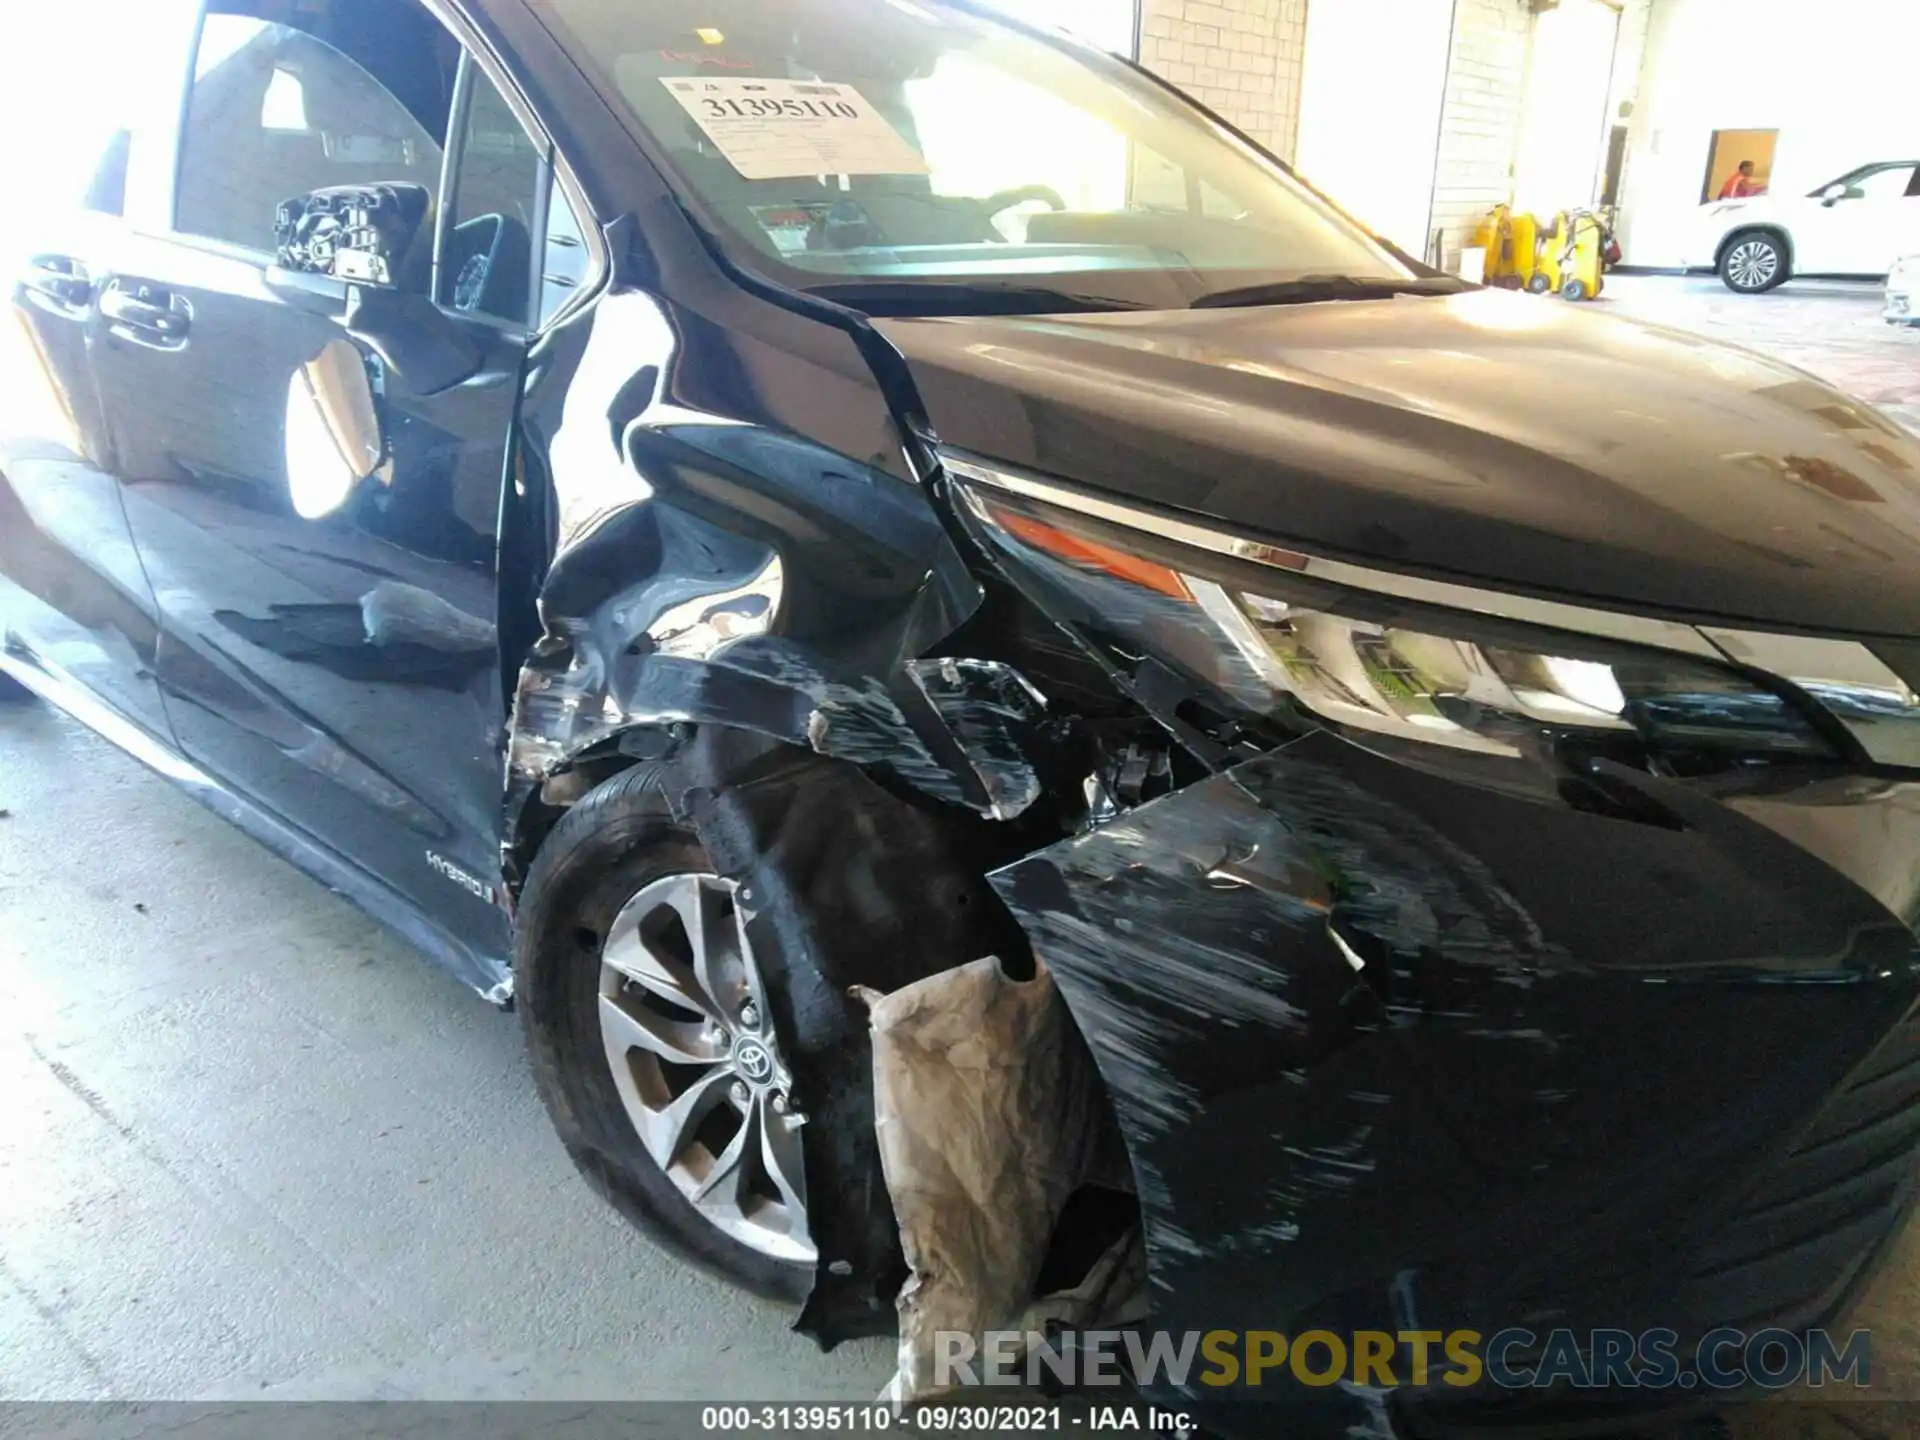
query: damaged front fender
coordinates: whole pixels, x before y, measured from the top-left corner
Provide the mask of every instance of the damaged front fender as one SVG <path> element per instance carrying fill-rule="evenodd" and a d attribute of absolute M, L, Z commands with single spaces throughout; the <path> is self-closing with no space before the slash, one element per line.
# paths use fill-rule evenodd
<path fill-rule="evenodd" d="M 537 598 L 542 632 L 518 678 L 507 765 L 509 874 L 527 800 L 589 752 L 645 727 L 718 726 L 739 729 L 861 765 L 942 803 L 1005 819 L 1031 804 L 1042 788 L 1024 754 L 1023 733 L 1042 719 L 1045 701 L 1006 667 L 992 662 L 917 660 L 974 613 L 982 594 L 917 480 L 771 422 L 691 404 L 708 387 L 683 382 L 693 359 L 743 368 L 744 358 L 704 327 L 639 290 L 607 294 L 585 320 L 558 422 L 546 437 L 535 416 L 528 433 L 544 444 L 554 501 L 556 549 Z M 784 368 L 792 385 L 822 386 L 817 365 L 761 353 L 759 364 Z M 738 394 L 766 394 L 769 377 L 739 375 Z"/>

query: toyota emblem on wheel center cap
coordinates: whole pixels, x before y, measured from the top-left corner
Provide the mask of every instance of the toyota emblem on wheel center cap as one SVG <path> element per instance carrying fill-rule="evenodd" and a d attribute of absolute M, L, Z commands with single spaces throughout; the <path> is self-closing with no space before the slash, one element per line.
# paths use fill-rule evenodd
<path fill-rule="evenodd" d="M 773 1077 L 774 1063 L 771 1054 L 760 1042 L 746 1038 L 737 1044 L 734 1054 L 735 1065 L 745 1078 L 756 1085 L 763 1084 Z"/>

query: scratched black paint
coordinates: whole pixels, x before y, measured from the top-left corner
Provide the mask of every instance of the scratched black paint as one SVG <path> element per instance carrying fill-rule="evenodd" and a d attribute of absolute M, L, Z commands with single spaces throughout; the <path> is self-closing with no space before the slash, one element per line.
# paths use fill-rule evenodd
<path fill-rule="evenodd" d="M 1727 1215 L 1758 1187 L 1852 1069 L 1894 1028 L 1920 991 L 1913 934 L 1848 881 L 1766 830 L 1685 792 L 1666 796 L 1691 822 L 1682 832 L 1627 824 L 1398 765 L 1328 736 L 1234 768 L 1009 868 L 995 879 L 1069 998 L 1117 1102 L 1144 1200 L 1158 1321 L 1177 1329 L 1495 1329 L 1544 1317 L 1573 1326 L 1712 1328 L 1726 1313 L 1706 1305 L 1694 1262 L 1722 1240 Z M 1753 1315 L 1787 1314 L 1831 1281 L 1828 1256 L 1741 1296 Z M 1898 1186 L 1868 1204 L 1855 1262 L 1905 1213 Z M 1581 856 L 1581 883 L 1568 884 L 1568 855 Z"/>
<path fill-rule="evenodd" d="M 557 141 L 600 233 L 599 288 L 562 323 L 531 336 L 454 319 L 483 358 L 479 382 L 432 394 L 379 375 L 394 472 L 320 522 L 289 508 L 276 386 L 342 328 L 345 298 L 273 290 L 258 263 L 102 221 L 99 239 L 47 232 L 99 281 L 148 278 L 193 292 L 194 342 L 182 356 L 127 348 L 81 289 L 22 286 L 13 294 L 52 403 L 0 406 L 0 612 L 5 664 L 188 783 L 206 802 L 404 931 L 478 989 L 505 1001 L 513 897 L 554 816 L 635 757 L 669 757 L 720 864 L 759 897 L 753 923 L 769 957 L 809 942 L 831 961 L 804 993 L 786 992 L 814 1187 L 841 1200 L 814 1221 L 824 1263 L 804 1324 L 828 1342 L 881 1325 L 899 1257 L 873 1160 L 863 1051 L 843 985 L 889 986 L 1022 938 L 926 904 L 930 879 L 984 907 L 987 870 L 1087 1033 L 1126 1133 L 1144 1213 L 1158 1326 L 1265 1329 L 1815 1322 L 1838 1308 L 1909 1201 L 1917 1097 L 1908 1093 L 1920 804 L 1909 776 L 1784 772 L 1684 784 L 1633 773 L 1564 780 L 1310 733 L 1214 735 L 1186 711 L 1192 676 L 1122 679 L 1059 628 L 1099 617 L 976 546 L 934 475 L 942 441 L 1162 507 L 1432 575 L 1819 628 L 1911 634 L 1919 615 L 1908 514 L 1920 449 L 1866 408 L 1765 360 L 1562 310 L 1524 328 L 1477 296 L 1166 315 L 873 320 L 745 274 L 708 242 L 577 64 L 518 0 L 456 6 L 464 39 L 489 48 Z M 1291 1433 L 1388 1424 L 1383 1397 L 1292 1391 Z M 429 623 L 381 644 L 366 625 L 368 595 L 403 585 Z M 1424 1431 L 1482 1396 L 1401 1396 L 1392 1422 Z M 1729 415 L 1738 446 L 1706 433 Z"/>

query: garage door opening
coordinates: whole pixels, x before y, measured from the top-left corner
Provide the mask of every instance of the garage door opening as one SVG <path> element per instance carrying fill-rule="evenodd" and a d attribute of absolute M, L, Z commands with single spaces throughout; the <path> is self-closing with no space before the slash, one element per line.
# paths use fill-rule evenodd
<path fill-rule="evenodd" d="M 1607 110 L 1620 18 L 1618 11 L 1604 0 L 1566 0 L 1538 16 L 1515 174 L 1515 199 L 1517 208 L 1544 216 L 1594 203 L 1601 188 L 1610 127 Z"/>
<path fill-rule="evenodd" d="M 1435 164 L 1455 7 L 1446 0 L 1340 0 L 1308 7 L 1296 161 L 1301 173 L 1377 232 L 1414 255 L 1427 252 Z"/>

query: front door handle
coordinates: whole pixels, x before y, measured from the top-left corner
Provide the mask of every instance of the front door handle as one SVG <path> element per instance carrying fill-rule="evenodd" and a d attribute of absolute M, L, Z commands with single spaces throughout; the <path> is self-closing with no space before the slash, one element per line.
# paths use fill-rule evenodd
<path fill-rule="evenodd" d="M 44 298 L 67 310 L 83 308 L 92 297 L 92 287 L 85 266 L 70 257 L 56 255 L 36 255 L 30 259 L 22 283 L 32 295 Z"/>
<path fill-rule="evenodd" d="M 99 301 L 101 313 L 109 320 L 112 333 L 133 343 L 155 348 L 171 349 L 183 346 L 191 326 L 191 309 L 184 298 L 149 283 L 113 281 L 102 290 Z"/>

